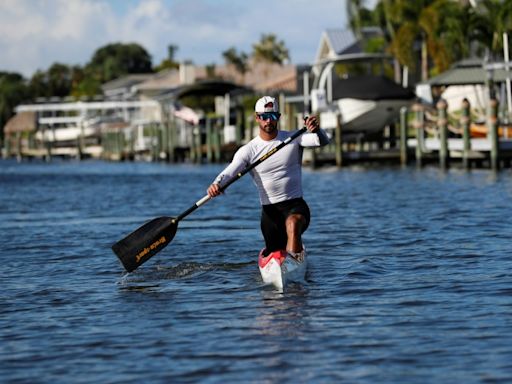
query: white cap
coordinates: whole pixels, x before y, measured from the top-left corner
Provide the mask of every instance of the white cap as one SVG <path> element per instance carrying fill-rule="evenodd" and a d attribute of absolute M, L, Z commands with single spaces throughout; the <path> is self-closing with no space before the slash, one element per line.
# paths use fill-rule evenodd
<path fill-rule="evenodd" d="M 279 107 L 277 102 L 276 99 L 270 96 L 264 96 L 257 101 L 255 105 L 255 113 L 275 112 L 279 112 Z"/>

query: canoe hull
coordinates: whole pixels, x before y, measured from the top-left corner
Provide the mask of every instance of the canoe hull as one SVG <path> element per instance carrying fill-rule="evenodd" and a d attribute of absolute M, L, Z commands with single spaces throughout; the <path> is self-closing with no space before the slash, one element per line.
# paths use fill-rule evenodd
<path fill-rule="evenodd" d="M 258 261 L 259 267 L 263 282 L 266 284 L 272 285 L 280 292 L 284 292 L 286 285 L 290 282 L 304 282 L 307 265 L 307 259 L 305 250 L 300 261 L 293 257 L 288 255 L 286 251 L 276 251 L 264 258 L 263 249 L 259 255 Z"/>

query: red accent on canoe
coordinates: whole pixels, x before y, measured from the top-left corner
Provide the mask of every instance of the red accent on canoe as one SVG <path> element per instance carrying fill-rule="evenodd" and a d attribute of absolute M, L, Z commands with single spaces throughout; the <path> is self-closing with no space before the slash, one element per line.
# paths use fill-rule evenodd
<path fill-rule="evenodd" d="M 286 259 L 287 253 L 285 250 L 281 250 L 275 251 L 269 254 L 268 256 L 264 257 L 263 254 L 264 249 L 262 249 L 259 254 L 258 260 L 259 268 L 263 268 L 267 265 L 270 260 L 275 259 L 281 266 L 285 259 Z"/>

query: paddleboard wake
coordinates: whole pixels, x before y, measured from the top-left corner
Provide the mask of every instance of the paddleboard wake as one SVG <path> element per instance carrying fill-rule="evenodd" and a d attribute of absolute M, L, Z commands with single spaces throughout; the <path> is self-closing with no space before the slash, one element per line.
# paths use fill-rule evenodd
<path fill-rule="evenodd" d="M 264 254 L 264 249 L 259 252 L 258 263 L 260 272 L 264 283 L 267 284 L 271 284 L 280 292 L 284 292 L 286 285 L 290 282 L 304 282 L 307 265 L 307 259 L 305 250 L 297 257 L 290 256 L 286 251 L 282 250 L 273 252 L 266 256 Z"/>

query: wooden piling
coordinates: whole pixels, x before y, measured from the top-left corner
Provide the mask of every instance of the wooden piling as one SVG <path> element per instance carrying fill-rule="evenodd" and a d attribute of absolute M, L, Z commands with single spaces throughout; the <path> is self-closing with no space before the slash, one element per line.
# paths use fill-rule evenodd
<path fill-rule="evenodd" d="M 497 171 L 499 168 L 499 149 L 498 126 L 498 116 L 497 118 L 498 110 L 498 101 L 494 98 L 490 100 L 488 110 L 488 138 L 491 143 L 490 164 L 492 170 Z"/>
<path fill-rule="evenodd" d="M 170 137 L 170 125 L 168 120 L 163 122 L 163 140 L 162 138 L 163 144 L 163 151 L 165 154 L 165 159 L 166 161 L 170 161 L 170 146 L 171 142 Z"/>
<path fill-rule="evenodd" d="M 169 156 L 169 160 L 174 163 L 177 159 L 176 158 L 177 136 L 177 127 L 176 120 L 174 116 L 171 117 L 173 118 L 170 117 L 168 122 L 169 134 L 169 141 L 168 146 Z"/>
<path fill-rule="evenodd" d="M 215 162 L 220 162 L 221 160 L 221 140 L 220 136 L 221 132 L 221 126 L 222 122 L 220 120 L 216 119 L 213 126 L 213 150 Z"/>
<path fill-rule="evenodd" d="M 193 163 L 196 162 L 195 140 L 195 136 L 194 129 L 188 129 L 187 137 L 187 141 L 189 150 L 189 155 L 188 160 Z"/>
<path fill-rule="evenodd" d="M 464 98 L 462 102 L 462 114 L 460 122 L 462 128 L 463 136 L 463 165 L 464 169 L 470 169 L 470 162 L 469 157 L 471 148 L 470 133 L 470 104 L 468 99 Z"/>
<path fill-rule="evenodd" d="M 158 161 L 159 156 L 160 144 L 160 138 L 159 131 L 157 123 L 152 122 L 149 126 L 150 135 L 151 139 L 151 157 L 152 161 Z"/>
<path fill-rule="evenodd" d="M 236 143 L 237 145 L 241 145 L 243 140 L 245 127 L 245 113 L 243 107 L 238 107 L 235 112 L 236 114 L 236 120 L 235 124 L 236 128 Z"/>
<path fill-rule="evenodd" d="M 195 158 L 196 163 L 201 163 L 202 159 L 202 150 L 201 135 L 201 131 L 199 126 L 195 126 L 193 129 L 194 133 L 194 144 L 196 156 L 196 160 Z"/>
<path fill-rule="evenodd" d="M 407 107 L 402 107 L 400 110 L 400 161 L 402 166 L 406 166 L 408 162 L 408 150 L 407 146 L 408 134 L 408 111 Z"/>
<path fill-rule="evenodd" d="M 439 164 L 442 169 L 447 169 L 449 160 L 448 141 L 448 131 L 447 108 L 447 104 L 445 100 L 441 99 L 436 105 L 438 113 L 437 125 L 439 133 L 440 146 L 439 151 Z"/>
<path fill-rule="evenodd" d="M 424 111 L 422 105 L 416 102 L 412 107 L 414 114 L 414 120 L 413 124 L 415 129 L 416 137 L 416 142 L 417 140 L 415 152 L 416 164 L 420 168 L 423 164 L 423 153 L 422 149 L 423 145 L 423 139 Z"/>
<path fill-rule="evenodd" d="M 22 133 L 21 131 L 17 131 L 16 134 L 16 157 L 18 162 L 21 162 L 22 158 Z"/>
<path fill-rule="evenodd" d="M 50 162 L 52 158 L 52 149 L 53 143 L 50 139 L 46 137 L 46 131 L 48 130 L 44 130 L 43 133 L 43 140 L 45 147 L 46 151 L 45 160 L 46 162 Z M 55 138 L 54 131 L 53 133 L 53 128 L 54 127 L 50 128 L 52 130 L 53 138 Z"/>
<path fill-rule="evenodd" d="M 213 138 L 212 119 L 210 118 L 206 118 L 206 152 L 207 150 L 206 156 L 208 164 L 213 162 Z"/>
<path fill-rule="evenodd" d="M 342 167 L 343 163 L 343 159 L 342 138 L 342 131 L 341 118 L 340 114 L 337 114 L 336 117 L 335 139 L 335 155 L 336 163 L 337 167 Z"/>
<path fill-rule="evenodd" d="M 3 158 L 6 159 L 10 157 L 12 155 L 11 150 L 11 134 L 9 134 L 5 133 L 4 140 L 4 145 Z"/>
<path fill-rule="evenodd" d="M 115 131 L 116 151 L 116 159 L 121 160 L 122 158 L 122 151 L 123 143 L 122 132 L 121 130 L 117 130 Z"/>
<path fill-rule="evenodd" d="M 76 140 L 77 160 L 83 160 L 84 155 L 83 150 L 83 143 L 81 139 L 81 136 L 78 136 Z"/>

